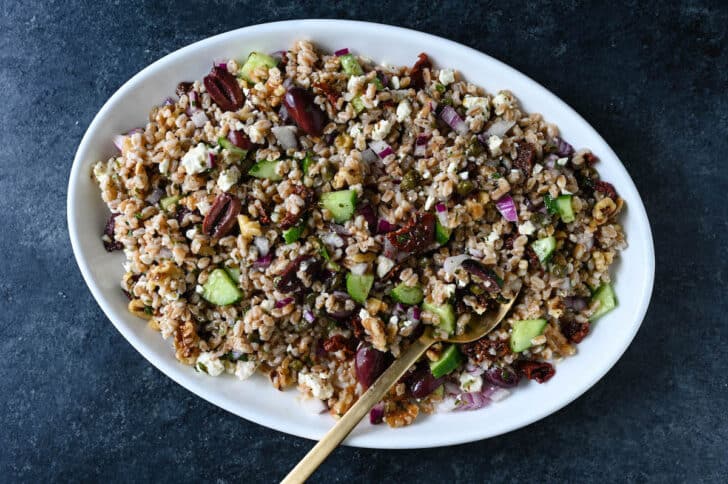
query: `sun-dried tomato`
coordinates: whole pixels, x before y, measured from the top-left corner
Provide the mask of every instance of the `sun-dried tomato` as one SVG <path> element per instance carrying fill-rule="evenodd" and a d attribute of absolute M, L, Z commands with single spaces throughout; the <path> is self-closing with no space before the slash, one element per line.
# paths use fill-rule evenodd
<path fill-rule="evenodd" d="M 354 336 L 357 340 L 364 341 L 366 334 L 365 330 L 361 322 L 361 319 L 357 316 L 353 316 L 349 321 L 349 325 L 352 331 Z"/>
<path fill-rule="evenodd" d="M 583 158 L 587 165 L 592 166 L 600 159 L 590 152 L 586 152 L 588 153 L 584 153 Z"/>
<path fill-rule="evenodd" d="M 335 106 L 340 94 L 327 83 L 323 82 L 314 82 L 313 87 L 318 89 L 323 92 L 323 93 L 331 104 Z"/>
<path fill-rule="evenodd" d="M 422 251 L 434 242 L 435 226 L 435 217 L 432 213 L 417 214 L 409 223 L 400 229 L 393 232 L 388 233 L 387 236 L 392 245 L 401 251 L 414 253 Z"/>
<path fill-rule="evenodd" d="M 410 76 L 411 84 L 414 88 L 418 89 L 422 89 L 424 87 L 423 68 L 432 68 L 432 65 L 425 53 L 421 53 L 418 55 L 418 59 L 412 68 L 410 72 Z"/>
<path fill-rule="evenodd" d="M 464 344 L 461 347 L 462 350 L 469 358 L 477 363 L 481 363 L 485 360 L 491 360 L 502 357 L 510 353 L 510 348 L 507 340 L 499 340 L 501 339 L 490 340 L 487 336 L 473 342 Z"/>
<path fill-rule="evenodd" d="M 599 180 L 594 182 L 594 190 L 598 192 L 602 193 L 606 195 L 613 200 L 617 200 L 617 194 L 616 190 L 612 184 L 604 181 Z"/>
<path fill-rule="evenodd" d="M 535 380 L 539 383 L 543 383 L 552 378 L 555 373 L 555 369 L 550 363 L 546 362 L 533 361 L 529 360 L 526 360 L 517 362 L 517 368 L 522 375 L 529 379 Z"/>
<path fill-rule="evenodd" d="M 520 142 L 517 151 L 517 156 L 514 162 L 514 166 L 522 171 L 526 176 L 530 176 L 534 161 L 535 151 L 533 146 L 529 143 L 525 142 Z"/>
<path fill-rule="evenodd" d="M 323 349 L 327 352 L 331 353 L 343 350 L 346 357 L 355 355 L 355 349 L 358 341 L 352 338 L 346 338 L 341 334 L 336 334 L 326 339 L 323 343 Z"/>
<path fill-rule="evenodd" d="M 538 269 L 542 268 L 538 255 L 535 252 L 530 246 L 527 246 L 524 251 L 524 252 L 529 262 L 530 267 L 534 269 Z"/>
<path fill-rule="evenodd" d="M 561 333 L 572 343 L 579 343 L 589 334 L 590 328 L 590 323 L 588 322 L 581 323 L 569 318 L 559 321 Z"/>

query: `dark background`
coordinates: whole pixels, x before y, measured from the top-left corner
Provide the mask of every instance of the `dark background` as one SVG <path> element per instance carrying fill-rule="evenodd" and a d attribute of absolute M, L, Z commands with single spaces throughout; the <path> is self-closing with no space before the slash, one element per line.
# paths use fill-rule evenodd
<path fill-rule="evenodd" d="M 405 451 L 337 450 L 314 477 L 319 482 L 408 481 L 428 482 L 543 481 L 727 482 L 728 470 L 728 396 L 726 264 L 728 119 L 728 8 L 725 2 L 610 2 L 602 6 L 573 1 L 485 3 L 368 1 L 357 5 L 341 2 L 183 2 L 110 2 L 105 5 L 92 1 L 5 2 L 0 3 L 0 184 L 2 276 L 0 280 L 0 349 L 4 370 L 0 379 L 0 481 L 51 481 L 272 482 L 282 477 L 312 443 L 244 421 L 197 398 L 151 367 L 113 328 L 90 295 L 74 262 L 66 229 L 65 207 L 67 179 L 76 147 L 95 113 L 120 85 L 151 62 L 187 44 L 224 31 L 268 21 L 308 17 L 349 18 L 394 24 L 440 35 L 488 53 L 536 79 L 580 112 L 615 149 L 637 184 L 651 219 L 657 255 L 657 272 L 652 304 L 639 334 L 618 364 L 584 396 L 555 414 L 528 427 L 497 438 L 449 448 Z"/>

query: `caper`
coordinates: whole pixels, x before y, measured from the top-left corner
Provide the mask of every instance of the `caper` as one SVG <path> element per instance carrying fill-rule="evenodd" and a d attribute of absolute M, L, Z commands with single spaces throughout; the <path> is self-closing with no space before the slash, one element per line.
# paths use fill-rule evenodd
<path fill-rule="evenodd" d="M 551 265 L 550 271 L 552 275 L 559 278 L 564 277 L 567 275 L 567 269 L 566 265 L 562 264 L 558 264 L 556 263 Z"/>
<path fill-rule="evenodd" d="M 300 371 L 303 367 L 303 363 L 299 360 L 293 360 L 289 365 L 289 367 L 295 371 Z"/>
<path fill-rule="evenodd" d="M 483 146 L 477 139 L 473 139 L 470 143 L 465 152 L 466 156 L 471 157 L 476 157 L 483 154 L 484 150 Z"/>
<path fill-rule="evenodd" d="M 477 284 L 473 284 L 469 285 L 469 290 L 471 294 L 478 296 L 479 295 L 483 295 L 484 291 L 483 287 Z"/>
<path fill-rule="evenodd" d="M 400 186 L 401 190 L 406 191 L 412 190 L 416 188 L 420 184 L 421 178 L 419 174 L 415 169 L 411 169 L 404 175 L 401 181 Z"/>
<path fill-rule="evenodd" d="M 476 188 L 473 182 L 469 180 L 461 180 L 458 184 L 456 189 L 458 194 L 461 196 L 466 196 L 472 192 Z"/>
<path fill-rule="evenodd" d="M 534 225 L 543 225 L 547 220 L 547 216 L 541 212 L 537 212 L 532 214 L 530 219 Z"/>

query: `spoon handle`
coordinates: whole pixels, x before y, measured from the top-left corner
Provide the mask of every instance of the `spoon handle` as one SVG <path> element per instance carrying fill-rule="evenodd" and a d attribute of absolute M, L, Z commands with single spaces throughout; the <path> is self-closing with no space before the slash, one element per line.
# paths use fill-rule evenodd
<path fill-rule="evenodd" d="M 425 334 L 409 346 L 407 350 L 396 359 L 355 403 L 291 471 L 282 481 L 282 484 L 303 483 L 319 466 L 326 458 L 347 436 L 376 403 L 377 404 L 388 391 L 415 362 L 421 357 L 434 341 Z"/>

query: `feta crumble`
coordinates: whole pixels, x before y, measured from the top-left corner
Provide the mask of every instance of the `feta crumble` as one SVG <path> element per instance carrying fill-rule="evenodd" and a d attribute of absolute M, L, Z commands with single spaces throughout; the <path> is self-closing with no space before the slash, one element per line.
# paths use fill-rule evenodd
<path fill-rule="evenodd" d="M 396 111 L 397 121 L 401 123 L 407 119 L 410 115 L 412 111 L 411 106 L 408 100 L 402 100 L 398 105 Z"/>
<path fill-rule="evenodd" d="M 237 361 L 234 374 L 239 379 L 244 380 L 248 378 L 254 374 L 256 367 L 255 362 L 249 361 Z"/>
<path fill-rule="evenodd" d="M 447 85 L 452 83 L 455 82 L 454 70 L 450 69 L 441 69 L 439 73 L 439 77 L 438 78 L 440 82 L 444 85 Z"/>
<path fill-rule="evenodd" d="M 188 175 L 189 174 L 198 174 L 203 172 L 208 169 L 208 147 L 203 143 L 198 143 L 195 147 L 190 149 L 183 157 L 181 163 Z"/>
<path fill-rule="evenodd" d="M 529 220 L 520 225 L 519 224 L 518 230 L 519 234 L 526 235 L 532 235 L 535 231 L 535 227 L 531 221 Z"/>
<path fill-rule="evenodd" d="M 371 134 L 372 139 L 377 140 L 384 140 L 391 130 L 392 128 L 392 122 L 384 118 L 375 124 Z"/>
<path fill-rule="evenodd" d="M 332 397 L 334 392 L 333 386 L 331 384 L 328 380 L 320 376 L 310 373 L 299 373 L 298 380 L 299 384 L 304 386 L 310 389 L 313 397 L 322 400 L 324 400 Z"/>
<path fill-rule="evenodd" d="M 237 183 L 240 177 L 240 170 L 235 166 L 233 166 L 228 169 L 223 170 L 220 174 L 217 182 L 218 186 L 223 192 L 227 192 L 231 188 Z"/>
<path fill-rule="evenodd" d="M 201 352 L 196 361 L 196 369 L 206 373 L 211 376 L 218 376 L 225 371 L 224 364 L 215 356 L 210 352 Z"/>
<path fill-rule="evenodd" d="M 488 147 L 490 152 L 492 156 L 498 156 L 502 153 L 501 148 L 503 142 L 502 138 L 496 135 L 491 135 L 488 139 Z"/>
<path fill-rule="evenodd" d="M 479 392 L 482 390 L 483 380 L 481 376 L 471 374 L 467 372 L 463 372 L 460 376 L 459 380 L 460 382 L 460 388 L 465 392 Z"/>
<path fill-rule="evenodd" d="M 481 97 L 466 95 L 463 99 L 462 103 L 464 107 L 468 110 L 475 108 L 479 108 L 481 112 L 486 118 L 489 117 L 490 111 L 490 105 L 488 97 Z"/>

